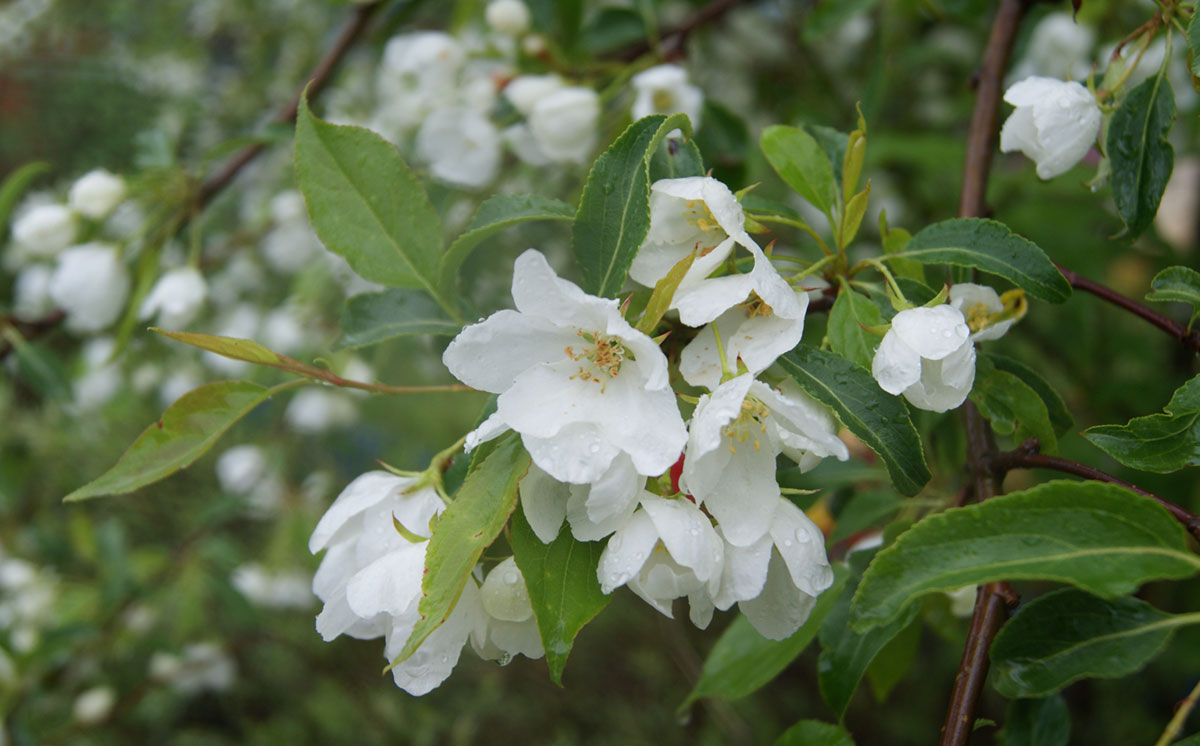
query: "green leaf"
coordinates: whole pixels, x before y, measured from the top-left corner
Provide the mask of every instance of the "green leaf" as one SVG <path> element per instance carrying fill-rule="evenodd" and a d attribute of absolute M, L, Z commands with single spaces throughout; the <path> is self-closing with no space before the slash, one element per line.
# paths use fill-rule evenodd
<path fill-rule="evenodd" d="M 524 222 L 540 220 L 572 220 L 575 216 L 575 207 L 559 200 L 535 195 L 502 195 L 489 198 L 481 204 L 465 230 L 451 245 L 441 260 L 439 274 L 441 290 L 446 297 L 453 297 L 458 271 L 469 254 L 483 241 L 502 230 Z"/>
<path fill-rule="evenodd" d="M 677 711 L 682 714 L 696 701 L 704 697 L 717 697 L 735 699 L 749 695 L 771 681 L 793 662 L 816 637 L 823 621 L 841 596 L 849 573 L 843 564 L 834 564 L 834 583 L 820 595 L 809 617 L 799 629 L 788 638 L 778 641 L 766 639 L 755 629 L 744 615 L 739 614 L 726 629 L 708 654 L 696 685 Z"/>
<path fill-rule="evenodd" d="M 872 364 L 875 348 L 882 338 L 863 327 L 876 327 L 884 324 L 882 314 L 878 306 L 868 298 L 852 290 L 844 281 L 830 312 L 828 319 L 827 333 L 832 350 L 852 362 L 868 370 Z"/>
<path fill-rule="evenodd" d="M 1188 23 L 1186 36 L 1191 55 L 1190 64 L 1190 70 L 1193 76 L 1200 76 L 1200 22 L 1197 21 L 1197 14 L 1193 13 L 1192 17 Z"/>
<path fill-rule="evenodd" d="M 30 162 L 16 169 L 6 176 L 0 186 L 0 238 L 4 237 L 13 209 L 35 179 L 42 174 L 50 171 L 50 164 L 43 162 Z"/>
<path fill-rule="evenodd" d="M 1197 733 L 1182 740 L 1174 742 L 1171 746 L 1200 746 L 1200 733 Z"/>
<path fill-rule="evenodd" d="M 255 341 L 230 337 L 191 332 L 177 332 L 151 327 L 150 329 L 164 336 L 228 358 L 276 368 L 305 377 L 326 380 L 331 376 L 330 372 L 274 352 Z"/>
<path fill-rule="evenodd" d="M 1066 703 L 1061 696 L 1055 695 L 1040 699 L 1015 699 L 1010 702 L 1005 719 L 1002 746 L 1068 746 L 1071 727 L 1070 716 Z"/>
<path fill-rule="evenodd" d="M 1097 595 L 1112 597 L 1129 593 L 1148 580 L 1189 577 L 1200 570 L 1200 559 L 1188 550 L 1186 532 L 1166 510 L 1152 500 L 1115 485 L 1095 482 L 1053 481 L 1035 487 L 926 517 L 875 556 L 856 594 L 853 609 L 856 628 L 863 631 L 893 621 L 913 601 L 926 594 L 1002 580 L 1040 579 L 1073 584 Z"/>
<path fill-rule="evenodd" d="M 1055 390 L 1040 374 L 1020 361 L 997 353 L 980 351 L 980 357 L 989 360 L 997 369 L 1011 374 L 1017 377 L 1038 394 L 1046 408 L 1051 423 L 1057 436 L 1062 436 L 1074 426 L 1074 420 L 1061 396 Z"/>
<path fill-rule="evenodd" d="M 840 184 L 844 183 L 843 171 L 850 139 L 848 134 L 832 127 L 811 123 L 805 123 L 801 126 L 818 143 L 829 159 L 833 168 L 835 181 Z"/>
<path fill-rule="evenodd" d="M 449 297 L 443 295 L 438 282 L 442 245 L 441 223 L 419 180 L 404 162 L 396 147 L 375 133 L 362 128 L 329 124 L 313 116 L 302 96 L 297 117 L 295 145 L 295 166 L 298 185 L 304 196 L 315 232 L 329 250 L 345 258 L 357 274 L 368 280 L 392 287 L 425 289 L 448 312 L 454 308 Z"/>
<path fill-rule="evenodd" d="M 1071 296 L 1071 286 L 1042 250 L 1031 241 L 1014 233 L 1005 225 L 996 221 L 978 218 L 957 218 L 929 225 L 913 236 L 903 251 L 887 256 L 910 258 L 926 264 L 946 264 L 978 269 L 1007 279 L 1035 298 L 1060 304 Z"/>
<path fill-rule="evenodd" d="M 1043 697 L 1081 678 L 1117 678 L 1136 672 L 1164 650 L 1176 627 L 1200 622 L 1200 613 L 1181 615 L 1167 614 L 1136 598 L 1128 597 L 1106 600 L 1076 589 L 1063 589 L 1038 598 L 1026 605 L 1000 630 L 990 651 L 996 690 L 1008 697 Z"/>
<path fill-rule="evenodd" d="M 359 294 L 348 299 L 343 309 L 341 319 L 342 337 L 339 342 L 340 348 L 361 348 L 404 336 L 423 334 L 448 337 L 456 336 L 462 328 L 460 324 L 452 320 L 425 294 L 406 289 L 393 289 L 382 292 Z"/>
<path fill-rule="evenodd" d="M 647 39 L 647 30 L 641 14 L 627 8 L 602 8 L 593 21 L 582 30 L 579 43 L 580 48 L 592 55 L 600 55 L 618 50 Z"/>
<path fill-rule="evenodd" d="M 696 258 L 696 252 L 692 251 L 677 263 L 661 278 L 656 283 L 652 293 L 642 317 L 637 325 L 637 329 L 646 334 L 651 334 L 668 310 L 675 294 L 680 284 Z"/>
<path fill-rule="evenodd" d="M 919 436 L 902 400 L 883 392 L 868 371 L 844 358 L 806 345 L 800 345 L 780 358 L 777 362 L 807 394 L 834 410 L 841 422 L 883 460 L 895 487 L 905 495 L 916 495 L 930 478 Z"/>
<path fill-rule="evenodd" d="M 806 43 L 812 43 L 826 37 L 854 16 L 872 9 L 880 0 L 839 0 L 835 2 L 818 2 L 807 15 L 801 36 Z"/>
<path fill-rule="evenodd" d="M 860 634 L 849 626 L 852 594 L 859 584 L 853 581 L 842 594 L 821 626 L 820 639 L 822 651 L 818 660 L 818 677 L 821 694 L 840 722 L 863 676 L 878 653 L 913 622 L 920 607 L 914 604 L 902 615 L 891 622 Z"/>
<path fill-rule="evenodd" d="M 923 625 L 918 620 L 914 620 L 881 648 L 867 668 L 867 677 L 873 694 L 878 702 L 885 701 L 893 689 L 909 672 L 915 662 L 922 634 Z"/>
<path fill-rule="evenodd" d="M 677 127 L 690 136 L 691 126 L 686 114 L 675 114 L 670 116 L 656 115 L 645 117 L 631 124 L 613 144 L 597 160 L 588 175 L 572 230 L 572 249 L 582 270 L 584 292 L 611 298 L 619 293 L 625 281 L 629 268 L 649 229 L 649 161 L 664 137 Z"/>
<path fill-rule="evenodd" d="M 422 579 L 422 595 L 418 606 L 420 617 L 394 664 L 410 657 L 430 635 L 448 618 L 482 553 L 497 537 L 516 507 L 518 482 L 528 469 L 530 460 L 517 437 L 506 439 L 470 472 L 454 499 L 437 521 L 427 549 L 425 573 Z"/>
<path fill-rule="evenodd" d="M 67 402 L 72 401 L 73 393 L 70 378 L 58 356 L 43 344 L 28 341 L 19 335 L 15 329 L 8 328 L 0 337 L 9 343 L 16 357 L 17 373 L 21 379 L 42 397 Z"/>
<path fill-rule="evenodd" d="M 71 502 L 107 495 L 124 494 L 160 480 L 191 464 L 212 447 L 225 431 L 263 401 L 279 392 L 307 382 L 295 380 L 269 388 L 243 381 L 229 381 L 206 384 L 185 394 L 168 408 L 157 422 L 147 427 L 111 469 L 101 476 L 67 495 L 64 501 Z"/>
<path fill-rule="evenodd" d="M 1184 266 L 1172 266 L 1163 270 L 1156 275 L 1151 282 L 1151 292 L 1144 296 L 1146 300 L 1156 302 L 1166 302 L 1173 301 L 1187 303 L 1195 307 L 1200 307 L 1200 272 Z"/>
<path fill-rule="evenodd" d="M 1130 237 L 1137 236 L 1152 222 L 1173 168 L 1175 151 L 1166 139 L 1176 116 L 1175 96 L 1163 70 L 1131 90 L 1109 122 L 1106 149 L 1112 168 L 1112 189 L 1118 212 L 1125 223 Z"/>
<path fill-rule="evenodd" d="M 1083 434 L 1086 439 L 1124 465 L 1144 471 L 1167 473 L 1189 466 L 1200 465 L 1200 375 L 1187 382 L 1174 393 L 1163 414 L 1155 414 L 1131 419 L 1124 425 L 1100 425 L 1087 429 Z"/>
<path fill-rule="evenodd" d="M 578 632 L 606 606 L 611 597 L 602 593 L 597 577 L 597 569 L 604 546 L 604 542 L 578 542 L 565 524 L 551 544 L 542 544 L 520 510 L 515 510 L 511 524 L 511 544 L 517 564 L 523 574 L 542 641 L 552 681 L 560 686 L 566 660 Z"/>
<path fill-rule="evenodd" d="M 844 247 L 850 244 L 857 234 L 866 211 L 870 194 L 871 185 L 868 178 L 866 186 L 863 190 L 854 195 L 847 201 L 840 231 L 839 245 Z"/>
<path fill-rule="evenodd" d="M 1016 375 L 996 368 L 987 358 L 980 358 L 970 396 L 996 432 L 1013 436 L 1019 442 L 1032 436 L 1038 438 L 1043 453 L 1057 454 L 1057 439 L 1046 405 L 1036 391 Z"/>
<path fill-rule="evenodd" d="M 841 727 L 820 721 L 814 720 L 802 720 L 791 727 L 776 740 L 774 746 L 854 746 L 854 742 L 850 735 Z"/>
<path fill-rule="evenodd" d="M 666 138 L 659 146 L 651 159 L 649 166 L 649 179 L 651 184 L 661 179 L 703 176 L 705 172 L 701 152 L 693 139 L 683 143 L 679 138 Z"/>
<path fill-rule="evenodd" d="M 777 125 L 765 129 L 760 138 L 760 145 L 764 154 L 774 169 L 789 187 L 828 216 L 832 213 L 837 204 L 837 190 L 832 163 L 824 150 L 810 134 L 800 128 Z"/>

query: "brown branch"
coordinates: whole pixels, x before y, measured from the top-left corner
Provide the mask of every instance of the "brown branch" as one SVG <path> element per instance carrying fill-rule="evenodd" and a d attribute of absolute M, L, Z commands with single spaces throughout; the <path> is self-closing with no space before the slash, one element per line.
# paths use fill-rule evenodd
<path fill-rule="evenodd" d="M 1028 0 L 1001 0 L 976 81 L 976 100 L 968 132 L 963 180 L 958 217 L 983 217 L 986 213 L 986 188 L 992 160 L 1003 77 Z M 993 639 L 1007 617 L 1009 604 L 1016 601 L 1015 593 L 1002 581 L 979 586 L 974 612 L 941 733 L 941 746 L 964 746 L 972 732 L 975 708 L 989 668 L 988 650 Z M 975 500 L 982 502 L 996 494 L 999 484 L 991 468 L 991 460 L 996 451 L 990 427 L 973 403 L 967 402 L 962 409 L 967 435 L 967 454 Z"/>
<path fill-rule="evenodd" d="M 694 30 L 717 19 L 733 8 L 748 0 L 714 0 L 675 27 L 660 36 L 661 44 L 659 50 L 662 58 L 669 61 L 680 57 L 687 39 Z M 617 59 L 627 62 L 632 61 L 653 50 L 651 42 L 647 40 L 633 45 L 618 54 Z"/>
<path fill-rule="evenodd" d="M 1200 517 L 1155 494 L 1107 473 L 1081 463 L 1039 453 L 1036 438 L 1031 438 L 1012 451 L 999 454 L 991 459 L 991 468 L 999 477 L 1011 469 L 1049 469 L 1081 477 L 1085 479 L 1115 484 L 1156 501 L 1184 526 L 1193 537 L 1200 541 Z"/>
<path fill-rule="evenodd" d="M 1087 279 L 1055 262 L 1058 269 L 1075 289 L 1088 292 L 1144 320 L 1171 335 L 1183 345 L 1200 352 L 1200 333 L 1188 330 L 1186 326 L 1105 286 Z"/>
<path fill-rule="evenodd" d="M 310 99 L 315 98 L 328 83 L 336 67 L 365 29 L 370 19 L 383 2 L 377 1 L 358 6 L 333 43 L 317 63 L 312 72 L 290 101 L 276 112 L 267 122 L 274 124 L 286 124 L 295 120 L 301 98 L 307 88 Z M 234 156 L 218 171 L 205 180 L 198 189 L 194 204 L 194 212 L 199 212 L 238 175 L 241 170 L 258 156 L 265 147 L 265 143 L 255 143 L 246 146 Z"/>

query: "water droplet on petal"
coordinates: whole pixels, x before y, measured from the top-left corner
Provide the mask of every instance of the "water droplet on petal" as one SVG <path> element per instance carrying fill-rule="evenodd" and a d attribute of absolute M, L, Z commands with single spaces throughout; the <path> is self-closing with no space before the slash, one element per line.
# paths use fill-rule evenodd
<path fill-rule="evenodd" d="M 519 578 L 518 574 L 514 571 L 509 571 L 504 574 L 503 579 L 506 584 L 510 585 L 514 585 L 518 582 Z"/>

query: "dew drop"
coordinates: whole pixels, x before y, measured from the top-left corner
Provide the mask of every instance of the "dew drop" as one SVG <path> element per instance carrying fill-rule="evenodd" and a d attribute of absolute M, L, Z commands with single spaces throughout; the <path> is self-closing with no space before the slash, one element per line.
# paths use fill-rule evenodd
<path fill-rule="evenodd" d="M 509 585 L 514 585 L 518 582 L 519 578 L 518 574 L 514 571 L 508 571 L 504 573 L 503 578 L 504 582 Z"/>
<path fill-rule="evenodd" d="M 808 533 L 801 528 L 797 528 L 795 532 L 795 537 L 797 542 L 802 544 L 810 542 L 810 537 Z"/>

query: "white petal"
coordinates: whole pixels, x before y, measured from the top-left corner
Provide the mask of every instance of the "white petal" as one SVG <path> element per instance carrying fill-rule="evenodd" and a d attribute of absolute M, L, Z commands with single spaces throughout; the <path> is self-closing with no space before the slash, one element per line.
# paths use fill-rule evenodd
<path fill-rule="evenodd" d="M 537 536 L 543 543 L 548 544 L 556 539 L 566 514 L 569 493 L 567 484 L 555 480 L 534 463 L 518 486 L 520 502 L 525 518 Z"/>
<path fill-rule="evenodd" d="M 714 600 L 716 607 L 722 610 L 728 609 L 733 603 L 753 599 L 760 594 L 766 581 L 768 566 L 774 546 L 773 540 L 769 534 L 765 534 L 757 541 L 744 547 L 727 544 L 725 548 L 725 558 L 720 589 Z"/>
<path fill-rule="evenodd" d="M 566 359 L 565 346 L 579 342 L 573 330 L 559 327 L 550 320 L 502 309 L 482 322 L 465 327 L 447 348 L 443 355 L 443 362 L 454 376 L 471 387 L 498 394 L 511 387 L 515 378 L 532 366 Z"/>
<path fill-rule="evenodd" d="M 686 499 L 666 499 L 645 492 L 640 499 L 644 509 L 651 519 L 664 545 L 674 560 L 680 565 L 693 571 L 700 582 L 706 582 L 720 573 L 723 560 L 723 545 L 707 517 L 695 504 Z"/>
<path fill-rule="evenodd" d="M 393 678 L 397 686 L 415 696 L 420 696 L 434 689 L 447 678 L 457 662 L 479 610 L 478 592 L 473 581 L 468 580 L 464 591 L 449 618 L 426 639 L 412 656 L 392 669 Z M 389 636 L 384 655 L 390 660 L 397 656 L 403 648 L 407 638 L 401 629 Z"/>
<path fill-rule="evenodd" d="M 396 476 L 384 471 L 373 471 L 361 475 L 347 486 L 322 517 L 310 538 L 309 547 L 311 552 L 316 553 L 325 547 L 339 528 L 354 516 L 359 514 L 388 497 L 402 491 L 412 484 L 413 479 Z"/>
<path fill-rule="evenodd" d="M 603 593 L 608 594 L 618 587 L 625 584 L 638 573 L 650 555 L 658 541 L 659 537 L 653 522 L 645 511 L 636 511 L 627 523 L 609 539 L 598 564 L 597 575 Z"/>
<path fill-rule="evenodd" d="M 383 555 L 351 577 L 346 590 L 346 598 L 351 609 L 358 617 L 369 618 L 381 613 L 393 616 L 402 616 L 419 600 L 421 593 L 421 579 L 424 568 L 425 546 L 421 544 Z"/>
<path fill-rule="evenodd" d="M 636 502 L 646 479 L 638 474 L 631 458 L 624 453 L 615 458 L 608 471 L 598 480 L 585 488 L 571 488 L 586 490 L 586 509 L 591 520 L 598 522 L 629 511 Z"/>
<path fill-rule="evenodd" d="M 483 607 L 489 616 L 507 622 L 523 622 L 533 617 L 530 599 L 523 576 L 518 568 L 514 557 L 509 557 L 496 565 L 488 574 L 484 582 L 480 587 L 480 596 Z"/>
<path fill-rule="evenodd" d="M 893 328 L 886 333 L 875 353 L 872 365 L 872 374 L 882 389 L 893 395 L 898 395 L 917 382 L 921 375 L 921 359 L 918 353 L 902 341 Z"/>
<path fill-rule="evenodd" d="M 916 352 L 924 359 L 939 360 L 946 357 L 960 348 L 970 335 L 970 330 L 961 311 L 949 305 L 941 305 L 933 308 L 916 308 L 898 312 L 892 321 L 892 329 L 906 345 Z"/>
<path fill-rule="evenodd" d="M 578 541 L 598 541 L 620 529 L 628 523 L 638 504 L 636 497 L 641 491 L 639 487 L 633 499 L 628 502 L 617 512 L 607 516 L 601 520 L 593 519 L 589 512 L 587 486 L 573 484 L 570 488 L 571 494 L 567 504 L 567 517 L 573 537 Z"/>
<path fill-rule="evenodd" d="M 781 498 L 770 532 L 794 585 L 807 594 L 815 597 L 832 584 L 833 575 L 826 556 L 823 533 L 801 510 L 788 500 Z"/>
<path fill-rule="evenodd" d="M 575 328 L 587 332 L 606 329 L 611 318 L 620 318 L 619 305 L 616 300 L 600 298 L 586 294 L 575 284 L 558 277 L 541 252 L 530 248 L 521 254 L 514 263 L 512 293 L 517 310 L 523 314 L 549 321 L 558 327 L 571 328 L 570 333 L 575 335 Z M 563 344 L 579 343 L 578 339 Z"/>
<path fill-rule="evenodd" d="M 766 582 L 760 595 L 753 600 L 739 602 L 739 608 L 758 632 L 768 639 L 777 640 L 785 639 L 795 633 L 808 617 L 816 601 L 815 597 L 806 594 L 793 585 L 782 559 L 778 553 L 772 553 Z"/>

